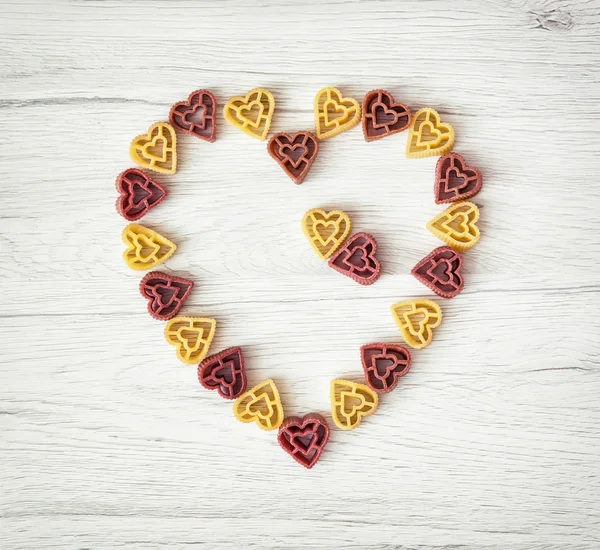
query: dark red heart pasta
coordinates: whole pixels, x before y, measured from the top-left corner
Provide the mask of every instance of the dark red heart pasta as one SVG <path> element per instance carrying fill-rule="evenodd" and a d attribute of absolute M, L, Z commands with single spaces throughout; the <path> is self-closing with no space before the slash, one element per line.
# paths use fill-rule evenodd
<path fill-rule="evenodd" d="M 216 111 L 217 103 L 213 94 L 206 90 L 196 90 L 189 95 L 188 100 L 176 103 L 172 106 L 169 115 L 169 119 L 172 125 L 177 129 L 185 133 L 192 135 L 209 142 L 215 142 L 216 122 Z"/>
<path fill-rule="evenodd" d="M 411 122 L 412 116 L 408 107 L 402 103 L 394 102 L 393 96 L 388 92 L 384 90 L 372 90 L 365 95 L 363 102 L 362 117 L 362 122 L 364 138 L 368 142 L 401 132 L 409 127 Z"/>
<path fill-rule="evenodd" d="M 314 135 L 307 131 L 301 131 L 292 135 L 287 133 L 280 133 L 273 135 L 266 146 L 270 155 L 283 169 L 288 176 L 297 184 L 301 184 L 311 167 L 318 154 L 319 149 L 318 142 Z"/>
<path fill-rule="evenodd" d="M 360 284 L 365 285 L 373 284 L 379 277 L 381 273 L 381 266 L 379 261 L 376 256 L 377 248 L 377 244 L 375 239 L 372 235 L 365 233 L 357 233 L 349 238 L 345 244 L 328 262 L 329 266 L 341 273 L 351 278 Z"/>
<path fill-rule="evenodd" d="M 242 351 L 240 347 L 231 347 L 219 353 L 206 358 L 199 364 L 198 371 L 198 379 L 201 385 L 207 389 L 212 390 L 216 389 L 221 396 L 226 399 L 235 399 L 245 392 L 247 382 Z"/>
<path fill-rule="evenodd" d="M 135 221 L 140 219 L 151 209 L 157 206 L 168 194 L 167 190 L 160 184 L 152 179 L 139 169 L 135 168 L 130 168 L 119 174 L 116 180 L 116 186 L 120 195 L 116 202 L 117 210 L 123 217 L 129 221 Z"/>
<path fill-rule="evenodd" d="M 464 284 L 464 280 L 461 273 L 462 267 L 462 255 L 458 251 L 446 246 L 442 246 L 437 248 L 419 262 L 411 271 L 412 275 L 438 295 L 445 298 L 452 298 L 462 291 Z"/>
<path fill-rule="evenodd" d="M 178 312 L 194 286 L 194 282 L 190 280 L 173 276 L 160 272 L 150 272 L 144 277 L 140 283 L 140 292 L 148 301 L 148 311 L 151 316 L 158 320 L 165 321 L 174 317 Z"/>
<path fill-rule="evenodd" d="M 306 468 L 311 469 L 319 459 L 329 439 L 330 431 L 326 421 L 320 414 L 312 413 L 301 418 L 294 416 L 286 418 L 279 429 L 278 436 L 278 441 L 281 447 L 300 464 Z"/>
<path fill-rule="evenodd" d="M 482 184 L 482 177 L 480 171 L 476 168 L 467 165 L 463 157 L 456 153 L 450 153 L 440 157 L 437 162 L 436 166 L 435 187 L 434 192 L 436 204 L 448 203 L 467 199 L 474 196 L 481 190 Z"/>
<path fill-rule="evenodd" d="M 398 383 L 398 379 L 406 374 L 409 370 L 411 366 L 411 358 L 409 350 L 401 345 L 378 343 L 361 346 L 361 359 L 367 382 L 372 389 L 379 393 L 386 393 L 394 389 Z"/>

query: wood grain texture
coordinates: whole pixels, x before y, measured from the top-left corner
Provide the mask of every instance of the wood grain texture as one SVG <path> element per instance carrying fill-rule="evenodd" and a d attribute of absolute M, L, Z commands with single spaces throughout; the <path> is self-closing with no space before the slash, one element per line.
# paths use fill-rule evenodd
<path fill-rule="evenodd" d="M 596 550 L 600 545 L 600 320 L 600 202 L 598 145 L 600 121 L 600 0 L 306 1 L 293 5 L 287 2 L 106 0 L 0 0 L 0 279 L 3 299 L 0 311 L 0 534 L 2 548 L 170 548 L 243 549 Z M 137 291 L 139 277 L 122 263 L 120 233 L 125 223 L 114 211 L 114 177 L 130 165 L 127 150 L 130 139 L 167 115 L 169 106 L 200 86 L 214 91 L 221 106 L 228 97 L 260 85 L 273 91 L 277 105 L 272 131 L 313 128 L 312 100 L 316 91 L 329 84 L 360 100 L 369 89 L 384 87 L 412 108 L 435 107 L 457 130 L 456 150 L 483 170 L 485 188 L 474 200 L 481 208 L 482 241 L 466 255 L 466 287 L 459 297 L 441 302 L 445 319 L 429 349 L 415 352 L 413 369 L 364 424 L 353 433 L 334 430 L 326 453 L 314 469 L 306 472 L 277 447 L 275 435 L 235 421 L 229 404 L 197 385 L 195 368 L 179 364 Z M 174 177 L 158 176 L 171 196 L 141 221 L 178 242 L 179 250 L 165 268 L 198 282 L 184 312 L 216 316 L 218 327 L 213 350 L 240 344 L 245 351 L 251 384 L 272 375 L 281 389 L 286 414 L 329 413 L 328 382 L 338 376 L 360 377 L 359 345 L 372 341 L 401 341 L 388 307 L 397 300 L 432 294 L 409 275 L 410 268 L 439 243 L 424 226 L 439 209 L 433 202 L 433 159 L 407 160 L 404 155 L 405 134 L 366 144 L 358 128 L 322 144 L 320 155 L 303 186 L 292 184 L 260 144 L 219 121 L 217 141 L 211 145 L 187 136 L 180 137 L 180 169 Z M 380 244 L 384 275 L 373 287 L 362 287 L 332 271 L 311 251 L 298 226 L 305 209 L 336 206 L 350 213 L 355 229 L 374 233 Z"/>

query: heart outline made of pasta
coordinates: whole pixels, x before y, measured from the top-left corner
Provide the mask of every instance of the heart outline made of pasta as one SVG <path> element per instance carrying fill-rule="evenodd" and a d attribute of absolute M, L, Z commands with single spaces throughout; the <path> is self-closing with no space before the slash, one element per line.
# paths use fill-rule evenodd
<path fill-rule="evenodd" d="M 409 107 L 393 101 L 393 96 L 384 90 L 370 90 L 361 105 L 352 98 L 345 98 L 337 88 L 323 88 L 315 98 L 316 137 L 309 132 L 299 132 L 292 135 L 282 132 L 272 137 L 267 146 L 268 151 L 295 183 L 301 183 L 318 153 L 318 140 L 330 138 L 362 122 L 372 121 L 373 128 L 382 134 L 371 134 L 363 128 L 365 140 L 370 141 L 410 128 L 407 157 L 442 155 L 436 166 L 443 166 L 442 177 L 437 177 L 435 195 L 437 204 L 468 198 L 464 193 L 477 193 L 482 184 L 473 192 L 471 169 L 458 154 L 442 152 L 453 147 L 454 131 L 451 125 L 442 122 L 434 109 L 420 109 L 412 122 Z M 150 314 L 153 307 L 169 312 L 154 318 L 168 321 L 165 336 L 181 360 L 190 364 L 200 361 L 198 372 L 200 382 L 206 389 L 217 389 L 222 397 L 236 400 L 233 411 L 242 422 L 255 422 L 263 429 L 272 430 L 286 420 L 277 388 L 271 378 L 245 392 L 246 379 L 240 347 L 230 348 L 206 358 L 217 326 L 214 318 L 174 317 L 182 305 L 170 297 L 152 289 L 145 293 Z M 376 258 L 377 243 L 371 235 L 360 233 L 352 236 L 350 218 L 340 210 L 329 212 L 315 208 L 309 214 L 320 213 L 308 222 L 306 234 L 319 257 L 329 260 L 330 266 L 363 284 L 379 276 L 381 267 Z M 361 354 L 368 348 L 379 346 L 377 360 L 392 361 L 384 367 L 367 367 L 365 356 L 361 355 L 367 386 L 338 378 L 331 383 L 332 414 L 337 426 L 343 429 L 353 429 L 378 407 L 378 393 L 390 392 L 410 367 L 410 354 L 406 348 L 392 344 L 369 344 L 361 347 Z M 215 119 L 213 115 L 211 131 L 205 136 L 193 132 L 193 123 L 184 118 L 186 113 L 196 114 L 195 102 L 208 110 L 208 116 L 215 114 L 216 102 L 208 90 L 196 90 L 183 102 L 176 103 L 171 110 L 182 118 L 178 123 L 169 116 L 173 126 L 163 123 L 152 124 L 147 134 L 134 137 L 131 148 L 132 159 L 137 155 L 149 166 L 141 165 L 165 173 L 176 173 L 176 143 L 174 129 L 214 142 Z M 452 277 L 456 274 L 460 280 L 461 254 L 456 251 L 469 249 L 480 238 L 476 224 L 480 212 L 474 204 L 474 211 L 451 211 L 458 215 L 443 217 L 451 208 L 431 220 L 432 231 L 443 240 L 454 237 L 456 249 L 440 247 L 417 265 L 416 269 L 427 259 L 433 260 L 424 267 L 428 281 L 444 282 L 438 275 L 452 279 L 454 291 L 459 284 Z M 243 96 L 232 97 L 223 110 L 226 120 L 258 140 L 267 139 L 274 111 L 274 99 L 268 90 L 256 88 Z M 418 349 L 430 343 L 433 331 L 441 322 L 441 308 L 429 300 L 411 300 L 391 306 L 408 345 L 411 338 Z M 136 269 L 147 269 L 152 263 L 159 264 L 175 251 L 176 245 L 151 230 L 140 226 L 144 231 L 130 232 L 123 239 L 138 258 Z M 153 189 L 143 189 L 132 197 L 126 211 L 137 220 L 157 204 Z M 356 263 L 345 257 L 342 269 L 334 262 L 361 235 L 372 240 L 372 251 L 363 250 Z M 373 273 L 357 275 L 352 270 L 366 258 L 374 260 Z M 456 256 L 448 262 L 449 269 L 440 272 L 443 262 L 433 254 L 443 248 Z M 289 417 L 300 430 L 298 437 L 305 437 L 303 427 L 308 418 L 321 416 L 313 413 L 302 417 Z M 279 143 L 279 154 L 273 155 L 269 147 L 274 138 L 286 136 L 287 143 Z M 295 142 L 297 135 L 311 136 L 315 151 L 306 149 L 307 141 Z M 206 113 L 197 109 L 201 128 L 210 126 Z M 212 359 L 213 371 L 202 380 L 201 371 Z M 391 348 L 404 349 L 406 358 L 391 357 Z M 303 451 L 296 443 L 288 454 L 300 456 Z M 383 382 L 379 387 L 370 376 L 376 371 Z M 243 383 L 234 381 L 229 375 L 233 372 L 243 376 Z M 206 92 L 213 100 L 204 105 L 200 92 Z M 412 304 L 413 311 L 399 311 L 404 304 Z M 304 466 L 310 468 L 312 457 L 305 457 Z M 163 253 L 161 246 L 171 246 L 170 252 Z M 472 239 L 461 243 L 463 233 Z M 463 182 L 450 182 L 449 171 L 453 180 L 463 178 Z M 445 289 L 439 296 L 451 297 Z M 450 157 L 458 162 L 446 165 Z M 206 322 L 200 329 L 194 322 Z M 441 180 L 444 196 L 438 190 Z M 147 191 L 151 197 L 145 204 Z M 124 254 L 129 263 L 132 257 Z"/>

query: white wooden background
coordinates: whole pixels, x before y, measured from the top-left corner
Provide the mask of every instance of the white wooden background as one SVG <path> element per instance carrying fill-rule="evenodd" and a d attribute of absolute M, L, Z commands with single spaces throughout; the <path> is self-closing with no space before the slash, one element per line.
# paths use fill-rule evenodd
<path fill-rule="evenodd" d="M 600 0 L 460 0 L 259 2 L 238 1 L 0 0 L 0 244 L 1 248 L 0 367 L 0 548 L 75 548 L 338 549 L 567 550 L 600 548 L 600 209 Z M 414 352 L 414 368 L 356 432 L 333 431 L 327 451 L 312 472 L 304 470 L 278 447 L 275 435 L 235 421 L 230 404 L 197 385 L 195 367 L 180 364 L 162 336 L 163 325 L 148 316 L 137 288 L 141 275 L 122 263 L 120 233 L 126 222 L 114 212 L 116 174 L 131 166 L 128 141 L 168 114 L 169 106 L 200 86 L 212 90 L 220 102 L 258 85 L 272 90 L 277 102 L 273 131 L 313 128 L 313 94 L 327 84 L 359 99 L 371 88 L 384 87 L 413 108 L 435 106 L 457 131 L 456 150 L 482 169 L 485 187 L 475 201 L 481 208 L 482 241 L 466 255 L 466 286 L 459 298 L 441 301 L 445 319 L 429 349 Z M 304 185 L 294 186 L 259 143 L 218 120 L 218 140 L 211 145 L 187 136 L 179 139 L 180 171 L 174 176 L 156 178 L 168 187 L 171 197 L 142 220 L 180 245 L 166 269 L 198 281 L 184 312 L 218 318 L 214 352 L 230 345 L 243 345 L 251 384 L 271 375 L 280 387 L 286 414 L 329 413 L 329 380 L 341 376 L 360 377 L 359 346 L 374 341 L 402 341 L 388 309 L 396 300 L 433 295 L 409 275 L 410 268 L 439 243 L 425 228 L 426 221 L 441 209 L 432 200 L 434 158 L 408 161 L 404 156 L 405 134 L 367 144 L 358 128 L 326 142 Z M 318 206 L 341 207 L 351 215 L 355 229 L 372 232 L 378 240 L 385 273 L 373 287 L 362 287 L 329 269 L 308 246 L 298 225 L 305 210 Z"/>

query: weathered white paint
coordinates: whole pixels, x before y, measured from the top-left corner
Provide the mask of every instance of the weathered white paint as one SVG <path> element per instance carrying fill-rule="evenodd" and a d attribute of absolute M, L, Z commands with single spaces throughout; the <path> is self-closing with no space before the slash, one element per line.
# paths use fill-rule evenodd
<path fill-rule="evenodd" d="M 599 239 L 600 7 L 599 0 L 305 1 L 299 3 L 223 1 L 0 1 L 0 245 L 1 249 L 0 368 L 1 548 L 199 548 L 549 550 L 597 549 L 600 545 L 600 405 Z M 466 289 L 457 299 L 442 302 L 445 319 L 429 349 L 414 353 L 414 368 L 382 402 L 378 412 L 353 433 L 334 430 L 328 450 L 314 470 L 306 472 L 277 447 L 275 435 L 234 421 L 230 405 L 197 385 L 195 368 L 179 364 L 137 291 L 139 277 L 122 263 L 120 233 L 125 222 L 114 212 L 114 177 L 128 166 L 128 140 L 167 115 L 169 106 L 200 86 L 213 90 L 220 101 L 256 86 L 269 87 L 278 102 L 272 130 L 313 128 L 313 94 L 327 84 L 360 99 L 370 88 L 385 87 L 412 107 L 435 106 L 457 131 L 456 149 L 483 170 L 485 184 L 480 196 L 482 241 L 466 255 Z M 434 159 L 406 160 L 404 134 L 367 145 L 358 128 L 326 142 L 304 185 L 294 186 L 267 154 L 264 146 L 218 120 L 218 141 L 211 145 L 187 136 L 180 139 L 180 171 L 173 177 L 158 177 L 172 195 L 143 220 L 180 244 L 167 269 L 198 281 L 185 312 L 216 316 L 219 324 L 213 350 L 236 344 L 245 348 L 251 384 L 271 375 L 280 386 L 286 413 L 328 412 L 328 381 L 337 376 L 361 376 L 358 347 L 373 340 L 401 341 L 387 307 L 396 300 L 432 294 L 409 275 L 410 267 L 439 243 L 423 226 L 438 210 L 432 192 Z M 312 253 L 298 226 L 304 210 L 320 205 L 347 209 L 357 228 L 378 237 L 385 274 L 374 286 L 363 288 L 331 270 Z"/>

